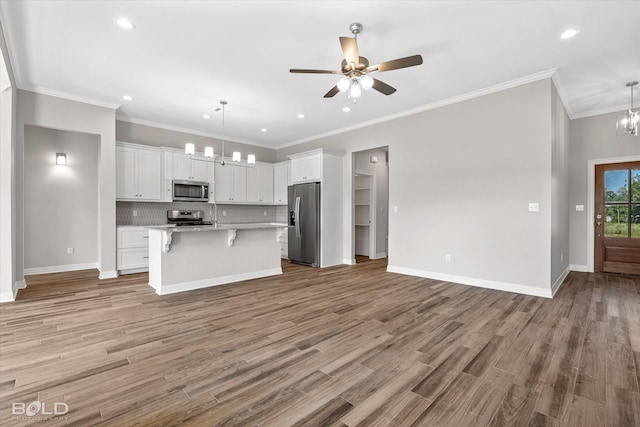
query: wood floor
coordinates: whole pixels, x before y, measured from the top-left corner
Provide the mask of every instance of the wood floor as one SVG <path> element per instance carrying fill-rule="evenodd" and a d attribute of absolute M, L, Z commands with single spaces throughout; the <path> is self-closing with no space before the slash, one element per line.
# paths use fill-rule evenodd
<path fill-rule="evenodd" d="M 16 302 L 0 305 L 0 425 L 27 425 L 31 422 L 11 415 L 12 403 L 39 401 L 47 405 L 65 401 L 70 410 L 56 425 L 100 425 L 308 426 L 497 426 L 640 426 L 640 277 L 571 272 L 555 298 L 551 300 L 386 273 L 384 261 L 372 261 L 320 270 L 283 263 L 284 276 L 159 297 L 148 287 L 146 273 L 99 281 L 94 271 L 32 276 Z"/>

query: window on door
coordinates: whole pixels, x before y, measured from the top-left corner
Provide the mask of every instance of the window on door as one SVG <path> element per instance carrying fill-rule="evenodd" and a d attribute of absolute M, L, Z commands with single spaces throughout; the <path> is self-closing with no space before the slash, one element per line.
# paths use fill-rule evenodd
<path fill-rule="evenodd" d="M 605 192 L 604 197 L 604 237 L 609 238 L 640 238 L 640 169 L 622 169 L 618 170 L 609 170 L 604 172 L 604 187 Z"/>

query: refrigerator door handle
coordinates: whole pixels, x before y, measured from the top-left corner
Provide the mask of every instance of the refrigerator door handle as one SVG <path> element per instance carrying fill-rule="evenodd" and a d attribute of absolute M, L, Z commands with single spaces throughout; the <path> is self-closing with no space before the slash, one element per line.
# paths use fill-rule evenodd
<path fill-rule="evenodd" d="M 301 199 L 299 195 L 295 200 L 294 216 L 295 220 L 295 226 L 296 236 L 299 237 L 301 236 L 300 229 L 300 205 Z"/>

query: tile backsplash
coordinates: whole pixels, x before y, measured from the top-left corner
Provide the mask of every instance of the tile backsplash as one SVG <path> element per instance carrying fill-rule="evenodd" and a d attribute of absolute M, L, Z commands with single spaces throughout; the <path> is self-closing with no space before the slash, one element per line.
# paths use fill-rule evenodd
<path fill-rule="evenodd" d="M 175 203 L 135 202 L 116 202 L 116 219 L 117 225 L 155 225 L 166 224 L 166 210 L 203 210 L 205 220 L 212 220 L 214 213 L 214 204 L 189 202 Z M 225 223 L 283 222 L 287 222 L 287 206 L 234 205 L 226 205 L 218 204 L 218 223 Z M 224 210 L 226 215 L 222 216 Z"/>

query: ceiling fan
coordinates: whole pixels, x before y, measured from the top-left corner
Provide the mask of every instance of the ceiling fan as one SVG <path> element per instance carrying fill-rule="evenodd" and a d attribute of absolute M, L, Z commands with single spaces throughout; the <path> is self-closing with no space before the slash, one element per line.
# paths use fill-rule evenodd
<path fill-rule="evenodd" d="M 357 35 L 362 32 L 363 27 L 361 23 L 356 22 L 351 24 L 349 28 L 354 37 L 339 37 L 342 50 L 345 58 L 342 62 L 340 71 L 309 69 L 290 69 L 290 73 L 327 74 L 337 74 L 346 76 L 325 94 L 323 98 L 331 98 L 339 92 L 347 92 L 349 98 L 355 100 L 361 96 L 362 89 L 367 90 L 372 88 L 386 95 L 390 95 L 396 92 L 395 88 L 381 81 L 371 77 L 367 74 L 377 71 L 382 72 L 415 66 L 422 64 L 423 60 L 421 55 L 415 55 L 384 62 L 376 65 L 370 66 L 367 58 L 359 55 L 357 43 Z"/>

